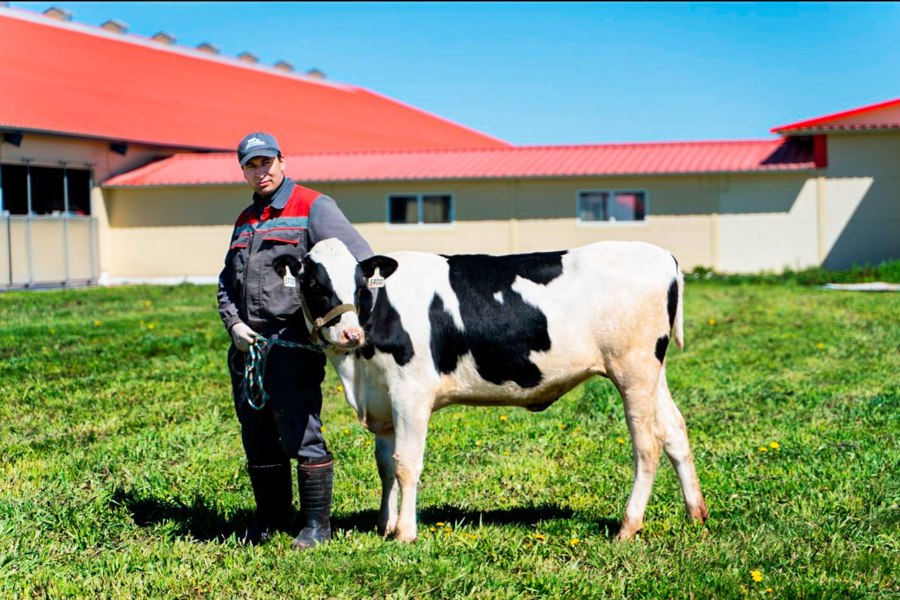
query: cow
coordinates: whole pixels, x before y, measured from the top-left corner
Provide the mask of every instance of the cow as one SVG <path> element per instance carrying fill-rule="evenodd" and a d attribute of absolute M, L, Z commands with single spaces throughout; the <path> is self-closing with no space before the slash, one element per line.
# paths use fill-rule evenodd
<path fill-rule="evenodd" d="M 321 343 L 343 384 L 347 400 L 362 424 L 376 436 L 375 455 L 382 486 L 378 532 L 404 542 L 417 538 L 416 498 L 431 413 L 449 405 L 516 406 L 540 412 L 579 384 L 597 375 L 611 379 L 621 396 L 633 448 L 634 482 L 617 538 L 629 539 L 641 530 L 661 451 L 665 450 L 678 475 L 688 518 L 705 521 L 708 513 L 696 473 L 685 423 L 670 394 L 665 373 L 667 348 L 672 340 L 683 349 L 683 275 L 673 255 L 648 243 L 603 241 L 570 250 L 504 255 L 442 255 L 417 252 L 398 252 L 357 261 L 339 239 L 318 242 L 302 260 L 282 256 L 272 266 L 284 276 L 288 268 L 299 281 L 305 323 L 313 339 Z"/>

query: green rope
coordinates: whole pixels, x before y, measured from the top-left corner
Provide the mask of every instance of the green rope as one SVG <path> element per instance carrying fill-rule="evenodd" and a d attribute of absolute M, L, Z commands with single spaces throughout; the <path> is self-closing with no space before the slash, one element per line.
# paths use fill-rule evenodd
<path fill-rule="evenodd" d="M 251 407 L 257 410 L 262 410 L 269 398 L 269 394 L 265 391 L 263 382 L 268 354 L 272 346 L 278 345 L 283 347 L 323 352 L 324 346 L 282 340 L 275 336 L 268 338 L 258 336 L 245 355 L 245 363 L 242 387 L 243 396 Z"/>

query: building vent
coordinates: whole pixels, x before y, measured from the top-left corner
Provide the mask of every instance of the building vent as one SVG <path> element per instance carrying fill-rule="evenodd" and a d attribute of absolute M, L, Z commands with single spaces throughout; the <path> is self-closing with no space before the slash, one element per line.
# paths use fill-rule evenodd
<path fill-rule="evenodd" d="M 110 19 L 99 26 L 103 29 L 116 33 L 123 34 L 127 33 L 128 28 L 126 24 L 120 21 L 114 19 Z"/>
<path fill-rule="evenodd" d="M 241 61 L 249 63 L 254 64 L 258 62 L 258 58 L 250 52 L 245 51 L 236 57 Z"/>
<path fill-rule="evenodd" d="M 57 7 L 50 7 L 43 12 L 43 15 L 57 20 L 64 21 L 72 21 L 72 14 L 70 11 Z"/>
<path fill-rule="evenodd" d="M 326 79 L 326 74 L 318 68 L 311 68 L 306 73 L 307 76 L 318 79 Z"/>
<path fill-rule="evenodd" d="M 274 68 L 283 71 L 291 72 L 295 69 L 292 64 L 283 60 L 281 60 L 274 64 Z"/>
<path fill-rule="evenodd" d="M 204 42 L 197 46 L 197 50 L 211 54 L 219 54 L 219 48 L 212 44 Z"/>
<path fill-rule="evenodd" d="M 152 40 L 168 45 L 174 45 L 176 42 L 176 37 L 166 32 L 160 31 L 152 36 Z"/>

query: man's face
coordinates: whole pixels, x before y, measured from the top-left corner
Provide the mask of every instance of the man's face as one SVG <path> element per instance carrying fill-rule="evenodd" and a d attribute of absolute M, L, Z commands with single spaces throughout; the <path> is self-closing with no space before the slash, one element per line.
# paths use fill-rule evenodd
<path fill-rule="evenodd" d="M 259 194 L 264 196 L 272 194 L 281 184 L 284 178 L 284 160 L 280 157 L 271 158 L 269 157 L 260 156 L 250 159 L 243 167 L 243 174 L 245 179 L 253 190 Z"/>

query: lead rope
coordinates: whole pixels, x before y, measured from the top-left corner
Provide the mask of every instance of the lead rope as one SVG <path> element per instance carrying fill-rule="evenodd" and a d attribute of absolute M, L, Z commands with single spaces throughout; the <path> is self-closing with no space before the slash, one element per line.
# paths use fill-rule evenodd
<path fill-rule="evenodd" d="M 289 348 L 302 349 L 319 352 L 323 352 L 325 346 L 286 341 L 275 336 L 268 338 L 259 335 L 255 342 L 250 345 L 249 350 L 245 355 L 245 362 L 242 386 L 242 394 L 250 406 L 257 410 L 262 410 L 269 399 L 269 395 L 265 390 L 263 382 L 268 354 L 272 346 L 276 345 Z"/>

